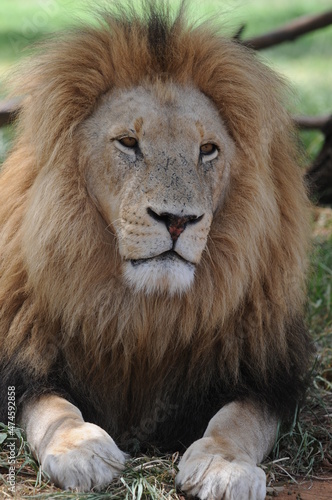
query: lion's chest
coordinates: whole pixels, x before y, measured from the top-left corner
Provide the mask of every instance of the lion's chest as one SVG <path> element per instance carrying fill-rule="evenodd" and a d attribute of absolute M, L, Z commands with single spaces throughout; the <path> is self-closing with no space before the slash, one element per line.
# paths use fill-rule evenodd
<path fill-rule="evenodd" d="M 125 380 L 116 382 L 108 377 L 91 393 L 87 394 L 86 388 L 83 384 L 76 388 L 72 396 L 74 400 L 81 410 L 85 420 L 96 423 L 105 429 L 116 441 L 122 448 L 131 452 L 146 449 L 152 445 L 162 450 L 168 451 L 177 450 L 186 446 L 202 435 L 209 421 L 222 405 L 228 402 L 227 388 L 223 387 L 220 374 L 210 372 L 207 378 L 205 369 L 195 377 L 188 377 L 188 365 L 184 362 L 185 356 L 182 363 L 178 360 L 160 379 L 156 370 L 150 374 L 134 369 L 130 378 Z M 206 382 L 202 383 L 205 375 Z"/>

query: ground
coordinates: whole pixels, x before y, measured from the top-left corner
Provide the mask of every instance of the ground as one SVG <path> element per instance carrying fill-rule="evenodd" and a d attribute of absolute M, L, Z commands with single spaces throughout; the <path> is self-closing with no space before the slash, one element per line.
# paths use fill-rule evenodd
<path fill-rule="evenodd" d="M 270 495 L 266 498 L 270 500 L 273 497 L 277 497 L 280 500 L 331 500 L 332 496 L 332 480 L 327 480 L 323 478 L 319 478 L 308 481 L 301 481 L 296 485 L 292 485 L 284 484 L 286 485 L 276 487 L 272 493 L 272 497 Z"/>

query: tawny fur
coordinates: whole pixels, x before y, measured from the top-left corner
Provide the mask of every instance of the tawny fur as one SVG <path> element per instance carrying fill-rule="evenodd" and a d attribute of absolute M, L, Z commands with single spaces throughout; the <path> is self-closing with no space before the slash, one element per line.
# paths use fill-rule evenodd
<path fill-rule="evenodd" d="M 183 376 L 191 383 L 203 386 L 215 367 L 235 385 L 241 376 L 240 367 L 250 359 L 250 375 L 258 380 L 269 379 L 281 364 L 287 372 L 295 361 L 306 366 L 306 351 L 295 327 L 294 331 L 288 326 L 303 313 L 308 227 L 308 203 L 300 172 L 290 119 L 280 103 L 284 100 L 284 84 L 240 44 L 220 36 L 211 25 L 189 26 L 181 12 L 173 22 L 166 16 L 167 40 L 152 50 L 149 37 L 159 36 L 148 31 L 148 23 L 133 11 L 118 9 L 115 14 L 105 14 L 99 27 L 85 28 L 59 38 L 44 48 L 41 54 L 28 63 L 25 72 L 16 78 L 14 93 L 25 96 L 18 122 L 18 137 L 12 153 L 4 165 L 0 180 L 0 216 L 1 236 L 0 267 L 0 338 L 2 361 L 14 359 L 17 366 L 24 366 L 27 373 L 46 377 L 60 350 L 73 375 L 73 384 L 81 383 L 95 393 L 94 399 L 109 397 L 109 388 L 118 393 L 113 402 L 128 401 L 139 414 L 150 394 L 162 394 L 164 381 L 174 374 L 174 385 Z M 129 88 L 143 82 L 171 81 L 181 85 L 193 85 L 210 98 L 217 107 L 236 145 L 236 160 L 232 166 L 230 186 L 225 202 L 213 220 L 206 250 L 198 267 L 193 287 L 182 297 L 133 293 L 124 283 L 119 273 L 119 257 L 115 236 L 107 232 L 87 193 L 85 181 L 76 162 L 79 145 L 76 133 L 78 126 L 91 114 L 102 95 L 113 88 Z M 48 202 L 41 213 L 35 206 L 35 218 L 27 220 L 26 214 L 37 190 L 42 190 Z M 37 226 L 40 240 L 35 248 L 28 236 Z M 38 175 L 40 171 L 49 171 L 47 185 Z M 35 264 L 27 269 L 26 260 Z"/>

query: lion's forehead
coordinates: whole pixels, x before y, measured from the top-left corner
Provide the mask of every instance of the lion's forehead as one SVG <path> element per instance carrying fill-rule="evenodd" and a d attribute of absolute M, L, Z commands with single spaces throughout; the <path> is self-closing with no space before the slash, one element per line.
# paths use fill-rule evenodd
<path fill-rule="evenodd" d="M 212 139 L 216 136 L 222 141 L 227 140 L 226 128 L 214 103 L 195 87 L 189 86 L 182 86 L 169 83 L 134 87 L 134 88 L 122 90 L 118 89 L 111 92 L 103 98 L 98 113 L 98 119 L 105 123 L 107 132 L 115 134 L 132 130 L 142 140 L 148 140 L 165 148 L 171 143 L 173 147 L 178 142 L 182 149 L 192 142 L 198 147 L 201 141 Z"/>
<path fill-rule="evenodd" d="M 105 186 L 111 183 L 113 194 L 119 192 L 120 186 L 128 188 L 133 182 L 135 191 L 139 181 L 141 193 L 144 186 L 149 190 L 171 187 L 172 192 L 167 194 L 171 197 L 180 195 L 191 204 L 194 186 L 197 192 L 204 188 L 205 195 L 202 191 L 199 197 L 212 196 L 214 207 L 218 203 L 221 178 L 224 174 L 225 165 L 230 165 L 235 154 L 235 145 L 227 130 L 222 118 L 215 104 L 198 89 L 190 85 L 184 86 L 170 82 L 160 83 L 156 82 L 125 89 L 114 89 L 104 95 L 92 117 L 85 124 L 85 137 L 81 144 L 85 143 L 89 151 L 88 157 L 94 157 L 96 161 L 91 162 L 90 172 L 92 176 L 98 176 Z M 141 155 L 124 156 L 112 146 L 114 140 L 123 136 L 132 136 L 138 140 Z M 213 165 L 200 163 L 200 148 L 203 143 L 216 143 L 220 153 L 218 159 Z"/>

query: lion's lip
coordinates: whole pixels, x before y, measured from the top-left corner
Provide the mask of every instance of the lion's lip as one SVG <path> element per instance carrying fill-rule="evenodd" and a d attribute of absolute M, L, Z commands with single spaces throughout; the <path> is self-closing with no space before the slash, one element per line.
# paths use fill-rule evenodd
<path fill-rule="evenodd" d="M 135 259 L 131 259 L 130 261 L 133 266 L 137 266 L 150 261 L 172 261 L 179 260 L 188 265 L 194 266 L 195 264 L 192 262 L 187 260 L 177 253 L 177 252 L 173 250 L 169 250 L 157 255 L 147 258 Z"/>

